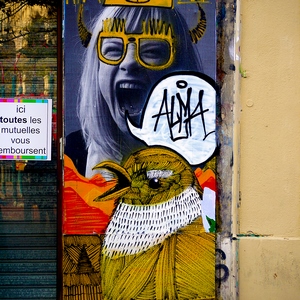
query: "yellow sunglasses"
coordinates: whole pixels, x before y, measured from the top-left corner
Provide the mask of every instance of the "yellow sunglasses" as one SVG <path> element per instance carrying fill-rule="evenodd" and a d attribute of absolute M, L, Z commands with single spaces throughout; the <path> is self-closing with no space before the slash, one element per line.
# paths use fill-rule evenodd
<path fill-rule="evenodd" d="M 153 30 L 153 25 L 148 21 L 147 28 L 144 21 L 143 24 L 143 33 L 131 34 L 127 34 L 125 31 L 125 21 L 122 22 L 117 19 L 107 19 L 103 21 L 103 30 L 98 34 L 97 48 L 98 58 L 103 62 L 107 64 L 117 65 L 121 63 L 125 57 L 127 52 L 128 44 L 133 43 L 136 45 L 135 58 L 138 63 L 144 67 L 155 70 L 161 70 L 169 67 L 173 63 L 174 59 L 175 48 L 170 26 L 166 30 L 166 25 L 161 22 L 160 26 L 161 30 Z M 148 26 L 152 26 L 150 31 Z M 155 21 L 157 26 L 158 21 Z"/>

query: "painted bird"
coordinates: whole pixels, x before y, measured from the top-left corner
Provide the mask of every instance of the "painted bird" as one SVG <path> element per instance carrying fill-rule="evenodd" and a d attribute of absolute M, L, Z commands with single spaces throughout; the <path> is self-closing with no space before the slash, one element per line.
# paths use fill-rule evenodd
<path fill-rule="evenodd" d="M 106 169 L 113 173 L 117 179 L 116 186 L 103 195 L 94 200 L 101 201 L 116 199 L 116 207 L 106 231 L 102 247 L 101 262 L 101 282 L 104 299 L 108 300 L 151 299 L 160 300 L 189 299 L 215 299 L 215 234 L 205 232 L 202 221 L 201 202 L 202 190 L 189 164 L 180 156 L 174 152 L 165 148 L 157 147 L 149 147 L 131 155 L 125 163 L 123 167 L 113 162 L 102 162 L 93 169 Z"/>

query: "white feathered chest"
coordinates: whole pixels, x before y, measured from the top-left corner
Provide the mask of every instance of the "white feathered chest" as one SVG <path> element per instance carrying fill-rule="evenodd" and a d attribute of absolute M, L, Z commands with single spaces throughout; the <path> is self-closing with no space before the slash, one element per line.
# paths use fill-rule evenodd
<path fill-rule="evenodd" d="M 198 217 L 201 216 L 201 197 L 191 186 L 180 194 L 165 202 L 151 205 L 132 205 L 123 203 L 119 203 L 106 231 L 103 248 L 103 254 L 109 257 L 137 254 L 137 253 L 148 250 L 151 247 L 161 243 L 168 237 L 179 229 L 189 224 Z"/>

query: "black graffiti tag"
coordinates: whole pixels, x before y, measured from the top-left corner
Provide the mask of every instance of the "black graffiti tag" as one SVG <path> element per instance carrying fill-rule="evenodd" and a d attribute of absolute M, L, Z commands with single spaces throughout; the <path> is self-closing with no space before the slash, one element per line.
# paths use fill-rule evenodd
<path fill-rule="evenodd" d="M 229 269 L 225 264 L 221 263 L 217 263 L 215 267 L 216 271 L 216 281 L 220 283 L 223 282 L 227 281 L 227 280 L 229 277 Z M 226 255 L 224 251 L 220 249 L 216 249 L 217 262 L 219 260 L 224 260 L 226 259 Z"/>
<path fill-rule="evenodd" d="M 204 114 L 210 110 L 203 108 L 203 100 L 204 90 L 199 90 L 198 94 L 197 105 L 193 108 L 191 107 L 191 103 L 192 87 L 188 87 L 188 83 L 184 80 L 178 80 L 176 83 L 177 88 L 182 89 L 186 89 L 186 99 L 183 99 L 180 93 L 178 92 L 174 95 L 168 96 L 168 90 L 164 89 L 162 101 L 158 114 L 153 115 L 152 118 L 156 118 L 154 129 L 156 132 L 159 121 L 162 116 L 166 116 L 170 132 L 171 140 L 174 141 L 181 139 L 187 139 L 193 135 L 192 128 L 192 120 L 200 116 L 203 129 L 203 140 L 205 140 L 209 134 L 213 133 L 213 131 L 207 133 L 206 129 L 205 118 Z"/>

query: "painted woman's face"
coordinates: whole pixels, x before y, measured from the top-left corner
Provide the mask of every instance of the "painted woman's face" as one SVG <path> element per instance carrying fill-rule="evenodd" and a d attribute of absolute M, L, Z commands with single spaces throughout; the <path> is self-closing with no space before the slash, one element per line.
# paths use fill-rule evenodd
<path fill-rule="evenodd" d="M 167 71 L 172 64 L 174 59 L 174 53 L 171 35 L 158 36 L 139 34 L 128 34 L 124 32 L 104 32 L 99 33 L 97 49 L 100 61 L 99 82 L 102 94 L 110 110 L 112 117 L 120 129 L 124 132 L 128 132 L 124 114 L 127 112 L 132 122 L 139 126 L 141 114 L 149 92 L 151 88 Z"/>

